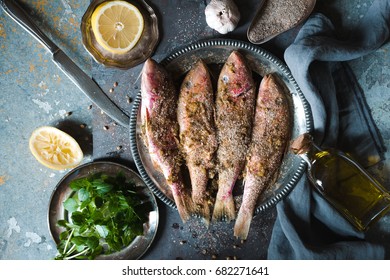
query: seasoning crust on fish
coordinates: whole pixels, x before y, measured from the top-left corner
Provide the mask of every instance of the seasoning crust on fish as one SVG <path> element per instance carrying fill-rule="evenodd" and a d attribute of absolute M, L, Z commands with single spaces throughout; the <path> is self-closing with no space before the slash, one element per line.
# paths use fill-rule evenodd
<path fill-rule="evenodd" d="M 237 51 L 233 51 L 228 58 L 220 73 L 218 81 L 216 99 L 216 119 L 218 146 L 217 154 L 218 166 L 218 191 L 213 212 L 213 220 L 217 220 L 224 219 L 228 221 L 235 219 L 236 212 L 232 193 L 237 179 L 242 172 L 244 166 L 246 155 L 250 141 L 255 102 L 255 85 L 252 76 L 252 71 L 248 66 L 243 56 Z"/>
<path fill-rule="evenodd" d="M 259 198 L 266 188 L 272 183 L 278 172 L 290 138 L 291 128 L 291 118 L 286 90 L 282 83 L 275 74 L 269 74 L 264 77 L 260 85 L 257 100 L 251 142 L 245 168 L 245 178 L 244 191 L 241 205 L 237 217 L 234 228 L 234 235 L 242 239 L 246 239 L 249 231 L 251 221 Z"/>
<path fill-rule="evenodd" d="M 195 212 L 202 217 L 208 225 L 210 218 L 210 193 L 207 189 L 208 182 L 215 167 L 215 161 L 214 157 L 217 147 L 216 131 L 214 117 L 214 95 L 209 71 L 205 63 L 200 59 L 192 68 L 185 77 L 182 83 L 179 96 L 177 114 L 180 131 L 180 142 L 183 154 L 189 171 L 192 189 L 192 199 L 196 208 Z"/>
<path fill-rule="evenodd" d="M 151 160 L 155 168 L 161 170 L 172 192 L 174 200 L 181 218 L 184 221 L 188 220 L 193 211 L 192 202 L 191 198 L 182 178 L 181 167 L 184 162 L 179 150 L 179 133 L 177 119 L 177 93 L 172 80 L 165 69 L 152 59 L 148 59 L 145 63 L 142 71 L 141 84 L 141 127 L 143 139 L 148 149 Z"/>

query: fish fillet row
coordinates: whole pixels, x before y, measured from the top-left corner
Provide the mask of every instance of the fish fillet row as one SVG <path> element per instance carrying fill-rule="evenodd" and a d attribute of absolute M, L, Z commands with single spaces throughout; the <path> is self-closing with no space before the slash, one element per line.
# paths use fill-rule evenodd
<path fill-rule="evenodd" d="M 176 206 L 183 221 L 187 221 L 192 214 L 200 215 L 208 223 L 212 211 L 212 220 L 235 220 L 234 235 L 242 239 L 247 238 L 252 218 L 261 193 L 270 185 L 277 174 L 290 136 L 291 119 L 286 91 L 281 81 L 273 74 L 266 75 L 260 85 L 257 97 L 251 70 L 244 58 L 238 51 L 233 51 L 228 58 L 219 75 L 215 99 L 209 72 L 205 63 L 201 60 L 196 63 L 184 78 L 178 96 L 172 81 L 163 67 L 150 58 L 146 61 L 142 72 L 141 91 L 142 98 L 141 111 L 142 133 L 153 163 L 164 175 L 173 195 Z M 233 197 L 233 190 L 237 180 L 244 173 L 244 192 L 242 202 L 236 218 L 236 209 Z M 213 210 L 210 204 L 210 193 L 207 188 L 209 179 L 216 173 L 218 174 L 218 189 Z M 182 178 L 181 168 L 183 161 L 187 164 L 192 190 L 187 189 Z"/>

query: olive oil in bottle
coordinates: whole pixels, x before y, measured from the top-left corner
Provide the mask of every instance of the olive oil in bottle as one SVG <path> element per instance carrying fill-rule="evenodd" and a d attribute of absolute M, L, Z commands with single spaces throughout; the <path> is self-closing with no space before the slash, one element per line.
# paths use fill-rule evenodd
<path fill-rule="evenodd" d="M 305 134 L 297 138 L 291 147 L 294 152 L 304 158 L 308 165 L 308 176 L 311 182 L 318 192 L 321 193 L 326 200 L 359 230 L 363 231 L 367 230 L 372 223 L 378 220 L 386 214 L 390 209 L 390 193 L 382 186 L 356 162 L 346 154 L 336 149 L 329 149 L 323 150 L 315 145 L 309 135 Z M 312 152 L 308 153 L 311 148 Z"/>
<path fill-rule="evenodd" d="M 319 192 L 340 212 L 353 224 L 360 230 L 365 231 L 371 223 L 384 215 L 390 208 L 390 196 L 388 192 L 360 166 L 347 155 L 339 151 L 332 149 L 315 152 L 312 158 L 312 164 L 309 172 L 312 178 L 314 185 Z"/>

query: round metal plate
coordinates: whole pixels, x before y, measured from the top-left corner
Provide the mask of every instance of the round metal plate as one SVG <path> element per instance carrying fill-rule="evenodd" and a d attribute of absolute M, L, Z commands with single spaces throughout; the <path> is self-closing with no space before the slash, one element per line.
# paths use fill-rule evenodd
<path fill-rule="evenodd" d="M 92 162 L 80 166 L 74 169 L 65 176 L 62 179 L 57 185 L 51 196 L 48 214 L 48 226 L 53 239 L 58 245 L 59 241 L 59 236 L 63 229 L 57 226 L 57 220 L 67 219 L 67 212 L 63 206 L 63 202 L 74 193 L 69 187 L 69 183 L 73 180 L 91 175 L 100 172 L 113 176 L 117 175 L 119 172 L 123 172 L 127 180 L 131 180 L 135 183 L 137 192 L 143 199 L 144 203 L 148 203 L 152 206 L 148 215 L 149 219 L 144 225 L 144 234 L 135 238 L 132 243 L 121 251 L 108 255 L 101 255 L 96 259 L 139 259 L 148 249 L 153 241 L 157 231 L 159 219 L 159 213 L 156 200 L 153 194 L 145 184 L 138 174 L 132 170 L 122 165 L 111 162 Z"/>
<path fill-rule="evenodd" d="M 233 50 L 237 50 L 244 55 L 252 70 L 254 78 L 258 86 L 263 76 L 270 73 L 276 73 L 286 85 L 289 91 L 290 106 L 293 117 L 293 124 L 291 136 L 292 140 L 302 133 L 310 132 L 312 124 L 311 112 L 308 104 L 287 66 L 270 53 L 257 46 L 252 45 L 245 42 L 227 39 L 213 39 L 195 43 L 178 50 L 164 59 L 161 63 L 170 73 L 178 86 L 191 67 L 197 60 L 201 59 L 208 65 L 215 84 L 220 70 L 227 58 Z M 139 93 L 133 104 L 130 121 L 130 132 L 131 150 L 137 167 L 144 181 L 161 200 L 171 207 L 176 208 L 171 192 L 161 172 L 154 168 L 149 156 L 148 151 L 141 138 L 140 120 L 141 94 Z M 257 213 L 275 205 L 291 191 L 306 169 L 306 163 L 300 158 L 289 152 L 284 157 L 276 182 L 265 191 L 259 201 L 255 212 Z M 242 194 L 240 181 L 236 185 L 235 198 L 238 207 Z"/>

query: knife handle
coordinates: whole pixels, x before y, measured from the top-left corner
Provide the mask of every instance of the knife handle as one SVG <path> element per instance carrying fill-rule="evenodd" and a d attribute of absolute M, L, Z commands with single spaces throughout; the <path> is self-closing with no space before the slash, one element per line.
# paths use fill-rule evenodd
<path fill-rule="evenodd" d="M 16 1 L 12 0 L 0 0 L 0 4 L 4 10 L 8 15 L 28 32 L 46 48 L 53 54 L 59 50 L 58 46 L 49 39 L 34 23 L 28 16 L 26 12 L 23 9 Z"/>

